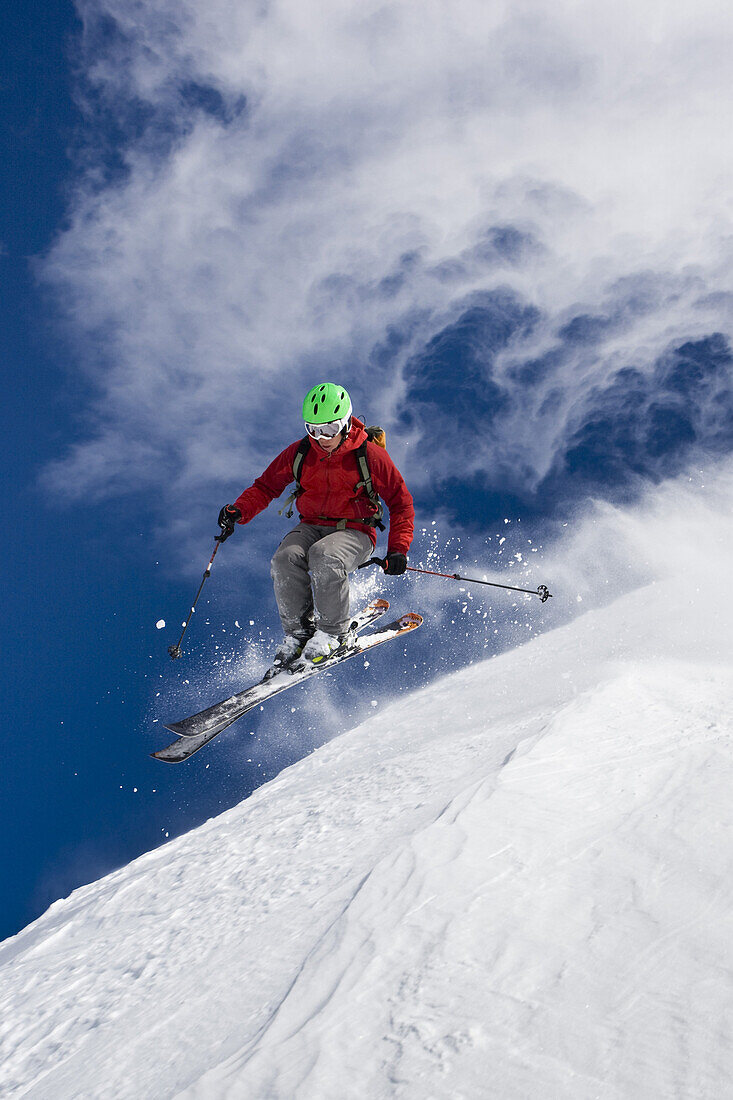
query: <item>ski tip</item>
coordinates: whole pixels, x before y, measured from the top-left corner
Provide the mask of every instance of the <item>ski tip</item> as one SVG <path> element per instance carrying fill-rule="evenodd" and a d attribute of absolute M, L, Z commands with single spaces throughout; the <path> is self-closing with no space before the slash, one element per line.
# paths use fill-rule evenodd
<path fill-rule="evenodd" d="M 413 629 L 420 626 L 423 622 L 423 618 L 419 613 L 409 612 L 402 615 L 399 621 L 400 625 L 403 629 Z"/>
<path fill-rule="evenodd" d="M 171 745 L 165 747 L 155 752 L 149 754 L 151 758 L 171 764 L 183 762 L 188 759 L 191 754 L 180 754 L 180 742 L 176 742 Z"/>

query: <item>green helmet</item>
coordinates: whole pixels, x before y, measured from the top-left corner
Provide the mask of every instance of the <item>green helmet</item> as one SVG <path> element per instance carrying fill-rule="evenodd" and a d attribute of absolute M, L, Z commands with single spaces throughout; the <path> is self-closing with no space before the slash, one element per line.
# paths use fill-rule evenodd
<path fill-rule="evenodd" d="M 333 383 L 328 382 L 317 385 L 310 390 L 304 399 L 302 412 L 304 421 L 315 424 L 323 424 L 338 420 L 346 420 L 351 414 L 352 408 L 350 398 L 346 390 L 340 386 Z"/>

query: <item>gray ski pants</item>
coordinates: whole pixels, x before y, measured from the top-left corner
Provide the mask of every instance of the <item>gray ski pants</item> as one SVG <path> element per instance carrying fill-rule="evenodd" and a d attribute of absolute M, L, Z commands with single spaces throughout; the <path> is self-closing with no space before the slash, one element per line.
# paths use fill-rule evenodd
<path fill-rule="evenodd" d="M 344 633 L 348 626 L 350 615 L 349 587 L 348 574 L 369 558 L 373 549 L 371 540 L 365 532 L 352 529 L 336 530 L 332 527 L 301 524 L 286 535 L 272 558 L 271 569 L 275 595 L 284 632 L 288 634 L 301 634 L 315 623 L 318 628 L 335 635 Z"/>

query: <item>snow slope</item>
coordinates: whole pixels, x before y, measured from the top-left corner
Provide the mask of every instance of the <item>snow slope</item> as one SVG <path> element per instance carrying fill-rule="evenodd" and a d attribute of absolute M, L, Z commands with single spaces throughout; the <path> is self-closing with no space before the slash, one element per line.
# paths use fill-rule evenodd
<path fill-rule="evenodd" d="M 616 599 L 502 657 L 480 663 L 386 707 L 378 719 L 345 734 L 265 785 L 243 804 L 69 897 L 0 948 L 0 1092 L 4 1097 L 227 1098 L 287 1100 L 525 1098 L 721 1098 L 733 1095 L 733 645 L 726 606 L 710 568 L 692 589 L 673 576 Z"/>

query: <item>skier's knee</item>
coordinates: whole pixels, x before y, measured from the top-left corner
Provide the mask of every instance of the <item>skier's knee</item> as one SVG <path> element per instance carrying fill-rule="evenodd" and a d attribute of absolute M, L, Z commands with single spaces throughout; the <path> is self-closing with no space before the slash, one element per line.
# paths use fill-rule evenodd
<path fill-rule="evenodd" d="M 306 552 L 303 547 L 296 545 L 290 545 L 288 546 L 280 546 L 275 552 L 271 560 L 271 573 L 273 576 L 277 573 L 295 568 L 305 568 L 307 560 Z"/>
<path fill-rule="evenodd" d="M 346 570 L 343 562 L 337 554 L 315 543 L 311 548 L 308 557 L 308 566 L 311 572 L 318 573 L 324 573 L 345 574 Z"/>

